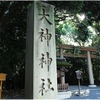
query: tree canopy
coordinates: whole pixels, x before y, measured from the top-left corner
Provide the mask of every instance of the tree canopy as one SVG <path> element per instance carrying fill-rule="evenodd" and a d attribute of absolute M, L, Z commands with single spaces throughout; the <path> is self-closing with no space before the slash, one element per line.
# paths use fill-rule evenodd
<path fill-rule="evenodd" d="M 24 1 L 20 2 L 8 1 L 0 1 L 0 32 L 2 32 L 2 31 L 6 26 L 7 28 L 7 24 L 8 24 L 17 17 L 17 18 L 20 17 L 20 18 L 23 17 L 21 18 L 26 17 L 20 14 L 25 11 L 29 6 L 30 2 L 22 2 Z"/>
<path fill-rule="evenodd" d="M 98 1 L 73 1 L 75 2 L 69 1 L 64 2 L 66 1 L 59 1 L 59 4 L 58 1 L 53 1 L 55 2 L 49 2 L 49 3 L 54 5 L 55 7 L 55 22 L 57 27 L 56 29 L 56 33 L 59 35 L 63 35 L 67 34 L 73 38 L 74 38 L 74 41 L 79 43 L 79 45 L 80 45 L 84 44 L 83 45 L 88 42 L 89 42 L 89 38 L 92 39 L 90 38 L 94 35 L 90 34 L 94 32 L 89 30 L 91 29 L 88 28 L 90 25 L 95 31 L 98 36 L 99 34 L 99 32 L 100 28 L 99 30 L 100 20 L 100 12 L 99 10 L 100 6 L 100 2 Z M 80 16 L 84 15 L 85 17 L 83 21 L 80 21 L 80 20 L 77 15 L 82 15 Z M 63 23 L 59 25 L 59 22 L 63 22 Z"/>

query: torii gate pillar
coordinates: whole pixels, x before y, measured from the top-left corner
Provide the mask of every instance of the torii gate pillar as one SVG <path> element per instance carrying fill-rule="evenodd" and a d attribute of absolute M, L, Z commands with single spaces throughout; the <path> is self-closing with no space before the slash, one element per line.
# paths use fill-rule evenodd
<path fill-rule="evenodd" d="M 96 85 L 94 85 L 94 80 L 92 67 L 91 59 L 90 55 L 90 51 L 87 51 L 87 60 L 88 66 L 89 78 L 90 83 L 89 87 L 96 87 Z"/>

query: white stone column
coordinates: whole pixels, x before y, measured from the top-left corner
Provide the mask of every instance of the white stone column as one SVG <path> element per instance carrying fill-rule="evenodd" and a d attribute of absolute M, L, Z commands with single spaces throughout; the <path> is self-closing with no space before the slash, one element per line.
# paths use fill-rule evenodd
<path fill-rule="evenodd" d="M 56 55 L 55 38 L 55 32 L 54 15 L 54 6 L 51 5 L 43 2 L 35 1 L 34 1 L 28 12 L 27 25 L 26 43 L 26 58 L 25 75 L 25 99 L 57 99 L 58 94 L 57 93 L 57 76 L 56 59 Z"/>
<path fill-rule="evenodd" d="M 94 80 L 93 73 L 91 60 L 90 53 L 91 52 L 87 51 L 87 59 L 88 67 L 89 79 L 90 83 L 89 87 L 96 87 L 96 85 L 94 85 Z"/>

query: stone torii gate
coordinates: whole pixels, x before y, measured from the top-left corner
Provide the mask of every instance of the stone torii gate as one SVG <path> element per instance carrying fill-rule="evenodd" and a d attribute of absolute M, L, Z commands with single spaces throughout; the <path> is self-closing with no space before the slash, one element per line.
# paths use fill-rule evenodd
<path fill-rule="evenodd" d="M 78 48 L 77 50 L 75 46 L 71 45 L 67 45 L 61 44 L 63 45 L 59 45 L 59 52 L 57 52 L 57 56 L 61 56 L 59 57 L 63 59 L 65 57 L 74 57 L 83 58 L 87 58 L 88 69 L 89 77 L 90 84 L 89 87 L 96 87 L 96 85 L 94 85 L 94 80 L 92 66 L 91 58 L 96 58 L 96 55 L 95 55 L 90 52 L 95 52 L 99 49 L 95 47 L 78 47 Z M 63 52 L 65 50 L 74 50 L 74 54 L 71 54 Z M 80 51 L 86 52 L 83 54 L 77 53 Z M 75 48 L 76 49 L 76 53 L 75 50 Z"/>

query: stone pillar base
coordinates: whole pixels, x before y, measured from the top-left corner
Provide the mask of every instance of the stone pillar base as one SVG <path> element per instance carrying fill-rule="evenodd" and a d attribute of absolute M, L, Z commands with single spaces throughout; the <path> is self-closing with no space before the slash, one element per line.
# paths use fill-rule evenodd
<path fill-rule="evenodd" d="M 95 85 L 88 85 L 88 87 L 98 87 Z"/>

